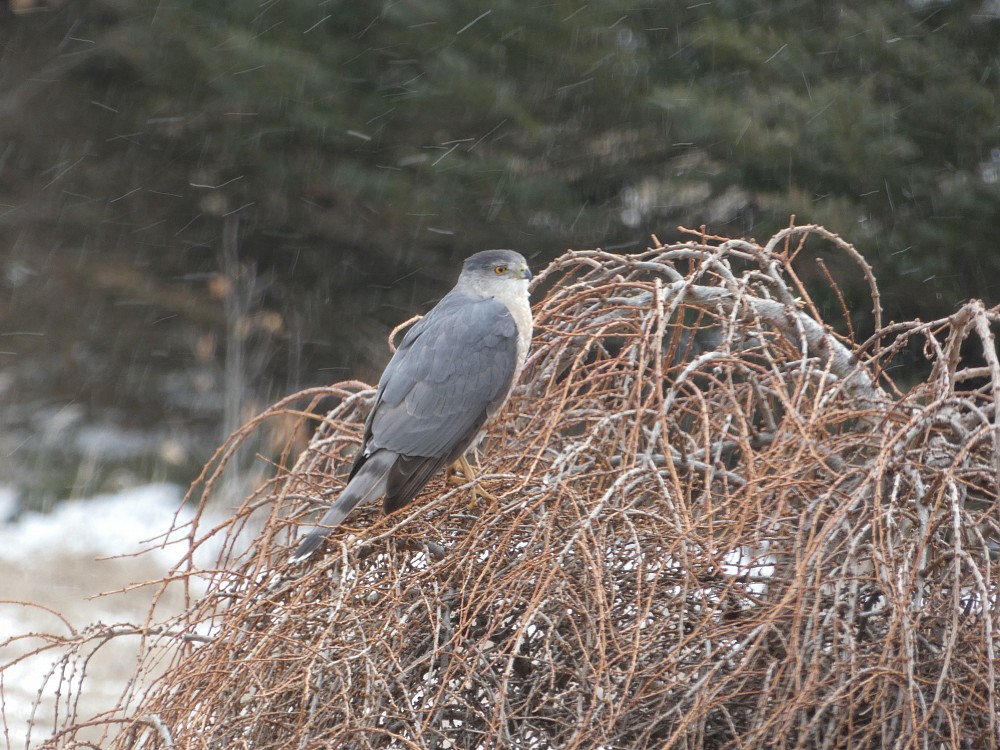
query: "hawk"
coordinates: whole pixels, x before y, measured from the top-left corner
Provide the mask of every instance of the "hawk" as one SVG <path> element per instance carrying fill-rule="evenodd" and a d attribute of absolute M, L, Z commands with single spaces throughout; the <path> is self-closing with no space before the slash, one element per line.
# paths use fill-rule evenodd
<path fill-rule="evenodd" d="M 305 560 L 359 504 L 384 497 L 384 511 L 388 514 L 406 505 L 437 472 L 462 458 L 488 421 L 507 400 L 524 364 L 533 332 L 528 287 L 532 274 L 523 255 L 510 250 L 487 250 L 473 255 L 465 261 L 457 283 L 447 295 L 408 331 L 379 380 L 372 410 L 365 425 L 362 445 L 351 469 L 346 487 L 318 524 L 300 541 L 292 560 Z"/>

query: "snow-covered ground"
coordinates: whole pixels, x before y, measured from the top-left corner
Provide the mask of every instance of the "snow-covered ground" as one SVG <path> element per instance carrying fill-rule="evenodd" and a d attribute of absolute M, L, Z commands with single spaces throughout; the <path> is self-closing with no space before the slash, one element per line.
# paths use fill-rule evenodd
<path fill-rule="evenodd" d="M 51 514 L 26 513 L 13 522 L 0 523 L 0 643 L 18 635 L 36 633 L 68 634 L 93 623 L 141 623 L 146 619 L 155 589 L 151 586 L 102 597 L 96 595 L 161 577 L 182 554 L 182 547 L 175 545 L 138 556 L 116 557 L 156 546 L 156 538 L 172 527 L 184 492 L 176 485 L 154 484 L 84 500 L 63 502 Z M 31 711 L 41 688 L 42 708 L 36 715 L 30 746 L 39 746 L 51 733 L 55 680 L 45 680 L 57 655 L 52 651 L 12 665 L 11 661 L 43 644 L 41 639 L 28 636 L 0 650 L 0 685 L 3 701 L 0 723 L 0 748 L 25 748 Z M 89 667 L 80 705 L 81 719 L 114 705 L 135 665 L 137 637 L 114 638 Z M 11 491 L 0 488 L 0 520 L 9 516 L 15 500 Z M 180 608 L 180 601 L 163 601 L 156 612 L 165 615 Z M 180 521 L 187 520 L 192 512 L 182 507 Z M 45 608 L 50 608 L 64 617 L 66 623 Z"/>

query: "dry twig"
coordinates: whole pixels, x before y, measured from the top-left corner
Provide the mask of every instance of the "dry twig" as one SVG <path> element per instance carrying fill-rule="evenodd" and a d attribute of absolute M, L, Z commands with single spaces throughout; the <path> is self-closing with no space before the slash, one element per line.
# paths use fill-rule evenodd
<path fill-rule="evenodd" d="M 375 509 L 357 514 L 311 566 L 286 565 L 296 527 L 329 503 L 356 448 L 371 391 L 356 383 L 335 388 L 340 400 L 300 458 L 217 529 L 187 529 L 191 550 L 215 537 L 223 550 L 214 570 L 197 571 L 190 553 L 171 577 L 207 576 L 208 591 L 175 623 L 145 625 L 147 646 L 118 711 L 105 717 L 109 745 L 119 748 L 729 748 L 997 748 L 997 668 L 1000 435 L 996 413 L 1000 376 L 993 335 L 999 312 L 973 301 L 945 321 L 891 325 L 862 347 L 833 333 L 789 267 L 804 262 L 803 240 L 822 241 L 856 261 L 878 295 L 869 267 L 845 241 L 818 227 L 789 227 L 766 244 L 707 237 L 627 256 L 597 251 L 567 252 L 539 275 L 536 337 L 521 387 L 481 449 L 481 479 L 501 504 L 478 515 L 467 511 L 468 487 L 450 488 L 439 477 L 411 507 L 386 519 Z M 889 356 L 921 337 L 933 369 L 931 377 L 901 397 L 886 373 Z M 151 685 L 144 680 L 167 640 L 173 644 L 169 666 Z M 197 491 L 209 497 L 232 444 L 207 471 Z M 69 714 L 52 744 L 72 747 L 80 722 Z"/>

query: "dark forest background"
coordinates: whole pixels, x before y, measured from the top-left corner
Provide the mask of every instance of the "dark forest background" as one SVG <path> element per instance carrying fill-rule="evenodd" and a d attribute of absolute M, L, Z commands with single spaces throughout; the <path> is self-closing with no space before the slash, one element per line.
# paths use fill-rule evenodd
<path fill-rule="evenodd" d="M 0 13 L 0 452 L 5 479 L 29 489 L 32 503 L 148 476 L 187 480 L 224 433 L 269 401 L 307 385 L 358 377 L 373 381 L 388 355 L 384 336 L 394 324 L 427 307 L 451 285 L 461 258 L 488 246 L 520 249 L 539 267 L 569 247 L 640 250 L 653 232 L 663 241 L 678 238 L 677 225 L 763 239 L 789 222 L 820 223 L 853 243 L 875 267 L 888 320 L 937 317 L 971 296 L 997 303 L 1000 285 L 1000 3 L 990 0 L 944 2 L 751 0 L 680 3 L 406 0 L 401 2 L 72 0 L 37 8 L 21 0 L 18 15 Z M 862 335 L 870 324 L 870 300 L 858 272 L 829 257 Z"/>

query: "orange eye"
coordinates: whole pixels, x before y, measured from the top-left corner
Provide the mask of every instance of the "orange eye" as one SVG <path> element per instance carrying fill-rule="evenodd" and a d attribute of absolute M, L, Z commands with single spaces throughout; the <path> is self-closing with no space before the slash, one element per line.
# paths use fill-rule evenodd
<path fill-rule="evenodd" d="M 499 265 L 494 268 L 494 270 L 497 275 L 501 275 L 506 274 L 508 270 L 507 266 L 503 265 Z"/>

